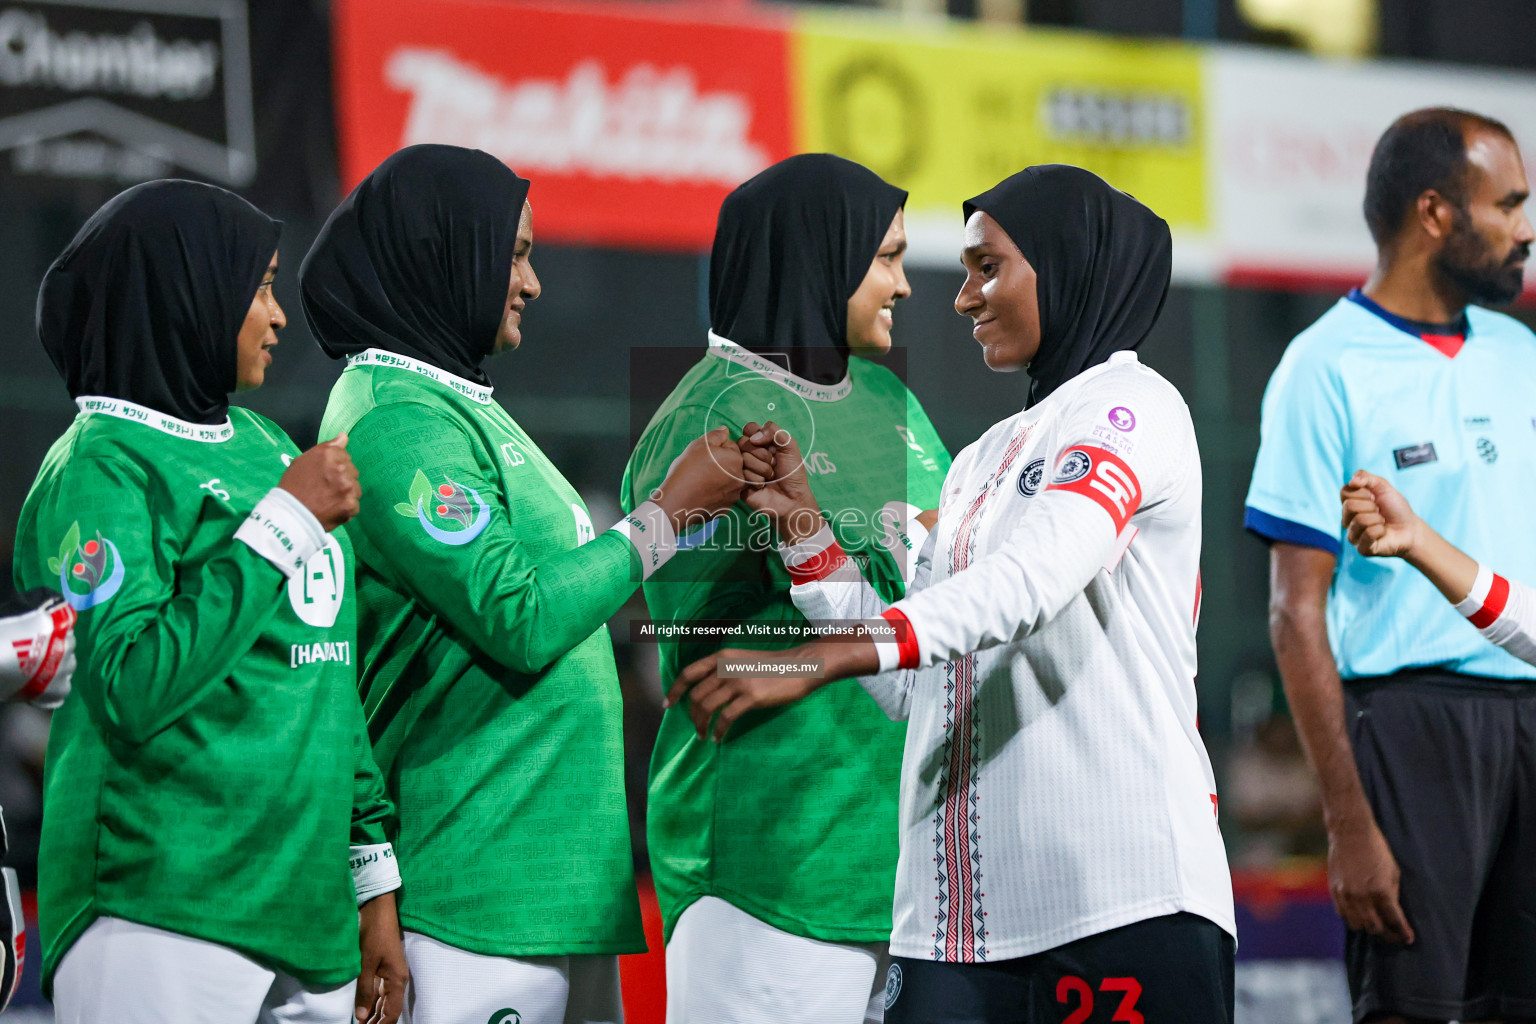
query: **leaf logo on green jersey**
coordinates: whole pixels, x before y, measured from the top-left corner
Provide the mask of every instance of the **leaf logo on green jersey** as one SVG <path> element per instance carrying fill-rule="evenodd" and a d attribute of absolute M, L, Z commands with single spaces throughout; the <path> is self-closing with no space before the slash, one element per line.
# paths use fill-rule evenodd
<path fill-rule="evenodd" d="M 477 491 L 460 485 L 445 476 L 444 483 L 434 488 L 425 473 L 418 468 L 411 484 L 408 502 L 397 503 L 394 507 L 396 512 L 404 517 L 417 519 L 426 533 L 436 540 L 449 545 L 464 545 L 475 539 L 489 523 L 490 510 Z"/>
<path fill-rule="evenodd" d="M 60 545 L 58 556 L 48 561 L 49 572 L 58 574 L 60 591 L 71 607 L 77 611 L 84 611 L 108 600 L 118 592 L 124 580 L 125 570 L 117 548 L 113 542 L 97 532 L 96 537 L 81 544 L 79 524 L 77 520 L 71 526 Z"/>

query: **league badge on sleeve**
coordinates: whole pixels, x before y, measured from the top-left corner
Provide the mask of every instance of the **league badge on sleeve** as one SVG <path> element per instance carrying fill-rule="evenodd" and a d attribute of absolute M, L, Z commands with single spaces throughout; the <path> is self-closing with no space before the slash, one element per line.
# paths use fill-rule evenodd
<path fill-rule="evenodd" d="M 444 476 L 442 483 L 434 487 L 424 472 L 418 469 L 411 484 L 408 502 L 397 503 L 394 510 L 404 517 L 417 519 L 426 533 L 439 542 L 454 546 L 464 545 L 472 541 L 485 529 L 490 517 L 490 509 L 476 490 L 461 485 Z"/>
<path fill-rule="evenodd" d="M 1093 442 L 1125 458 L 1134 452 L 1136 445 L 1133 434 L 1137 426 L 1137 418 L 1133 410 L 1125 406 L 1117 405 L 1106 410 L 1091 429 Z"/>
<path fill-rule="evenodd" d="M 125 569 L 116 545 L 98 531 L 95 537 L 83 542 L 77 520 L 71 526 L 60 545 L 58 556 L 49 560 L 49 571 L 58 575 L 60 591 L 71 607 L 80 613 L 107 601 L 117 593 L 124 581 Z"/>
<path fill-rule="evenodd" d="M 1105 449 L 1081 444 L 1068 450 L 1061 456 L 1048 490 L 1067 490 L 1086 496 L 1100 505 L 1112 518 L 1117 535 L 1121 533 L 1140 506 L 1142 498 L 1141 487 L 1134 471 L 1120 457 Z"/>
<path fill-rule="evenodd" d="M 1058 465 L 1051 482 L 1052 486 L 1062 486 L 1076 482 L 1086 477 L 1093 467 L 1093 460 L 1084 448 L 1076 448 L 1067 452 Z"/>

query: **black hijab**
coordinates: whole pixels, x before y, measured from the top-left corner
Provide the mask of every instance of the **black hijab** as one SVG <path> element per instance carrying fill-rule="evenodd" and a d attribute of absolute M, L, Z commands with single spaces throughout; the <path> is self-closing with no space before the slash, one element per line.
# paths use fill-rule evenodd
<path fill-rule="evenodd" d="M 1107 360 L 1116 351 L 1137 348 L 1159 317 L 1170 284 L 1171 238 L 1167 224 L 1143 204 L 1084 169 L 1068 165 L 1038 165 L 1018 172 L 963 205 L 966 220 L 978 209 L 989 214 L 1010 237 L 1036 271 L 1041 335 L 1039 351 L 1027 368 L 1032 382 L 1026 408 L 1039 402 L 1072 377 Z"/>
<path fill-rule="evenodd" d="M 184 180 L 157 180 L 130 188 L 109 201 L 92 216 L 46 272 L 37 299 L 36 326 L 44 348 L 65 381 L 71 396 L 97 395 L 128 400 L 189 422 L 216 423 L 227 418 L 227 395 L 237 387 L 239 332 L 277 247 L 281 225 L 238 196 L 215 186 Z"/>
<path fill-rule="evenodd" d="M 374 169 L 330 215 L 300 269 L 301 300 L 308 322 L 322 349 L 333 358 L 377 348 L 410 357 L 482 384 L 491 383 L 479 365 L 491 353 L 505 309 L 519 219 L 530 183 L 485 151 L 429 143 L 401 149 Z"/>
<path fill-rule="evenodd" d="M 750 350 L 788 354 L 792 373 L 820 383 L 837 383 L 847 374 L 847 302 L 862 283 L 896 214 L 908 195 L 863 166 L 829 154 L 803 154 L 783 160 L 745 182 L 726 197 L 720 210 L 710 263 L 709 298 L 713 332 Z"/>

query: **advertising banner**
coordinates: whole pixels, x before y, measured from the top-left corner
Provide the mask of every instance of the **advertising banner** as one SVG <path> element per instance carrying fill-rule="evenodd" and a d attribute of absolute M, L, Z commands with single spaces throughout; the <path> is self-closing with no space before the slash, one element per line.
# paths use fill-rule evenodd
<path fill-rule="evenodd" d="M 97 179 L 122 185 L 162 176 L 191 175 L 236 188 L 250 183 L 257 172 L 245 0 L 6 0 L 0 8 L 0 169 L 22 178 Z"/>
<path fill-rule="evenodd" d="M 1174 275 L 1181 280 L 1337 288 L 1367 276 L 1375 254 L 1360 211 L 1370 150 L 1383 130 L 1402 112 L 1428 105 L 1458 105 L 1502 119 L 1536 153 L 1536 75 L 1395 62 L 1330 61 L 1254 48 L 1126 39 L 1046 29 L 1012 30 L 941 19 L 901 19 L 856 12 L 803 12 L 784 19 L 736 8 L 741 21 L 720 20 L 714 6 L 613 3 L 549 5 L 521 0 L 336 0 L 338 118 L 346 188 L 402 145 L 435 141 L 484 148 L 532 178 L 537 237 L 558 242 L 679 250 L 708 248 L 720 200 L 729 189 L 771 162 L 795 152 L 828 151 L 859 161 L 910 192 L 907 221 L 913 263 L 950 265 L 961 247 L 960 202 L 1031 163 L 1064 162 L 1087 167 L 1157 210 L 1174 229 Z"/>
<path fill-rule="evenodd" d="M 536 238 L 540 240 L 668 249 L 708 248 L 721 198 L 735 185 L 793 151 L 790 131 L 784 30 L 774 24 L 735 24 L 680 20 L 625 6 L 555 7 L 478 0 L 338 0 L 336 5 L 338 109 L 344 185 L 348 189 L 387 155 L 404 146 L 432 141 L 484 149 L 532 179 Z"/>
<path fill-rule="evenodd" d="M 1426 106 L 1457 106 L 1503 120 L 1523 145 L 1529 174 L 1536 181 L 1536 75 L 1502 71 L 1496 73 L 1407 63 L 1327 61 L 1250 49 L 1222 48 L 1207 55 L 1208 90 L 1213 131 L 1211 166 L 1221 277 L 1230 282 L 1293 287 L 1311 284 L 1337 288 L 1362 282 L 1375 264 L 1375 250 L 1361 212 L 1367 171 L 1374 143 L 1398 115 Z"/>
<path fill-rule="evenodd" d="M 914 259 L 950 263 L 959 257 L 962 202 L 1029 164 L 1060 162 L 1084 166 L 1153 207 L 1179 232 L 1205 232 L 1209 220 L 1204 169 L 1203 93 L 1200 51 L 1185 44 L 1119 40 L 1087 34 L 1039 30 L 1007 31 L 942 22 L 922 27 L 852 15 L 808 14 L 797 19 L 792 45 L 799 150 L 828 150 L 863 163 L 910 192 L 907 221 Z"/>

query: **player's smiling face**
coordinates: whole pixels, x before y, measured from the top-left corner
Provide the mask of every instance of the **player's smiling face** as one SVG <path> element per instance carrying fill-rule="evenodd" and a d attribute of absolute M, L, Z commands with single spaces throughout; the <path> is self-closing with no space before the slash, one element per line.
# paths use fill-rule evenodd
<path fill-rule="evenodd" d="M 517 231 L 511 275 L 504 313 L 493 347 L 493 353 L 518 348 L 521 340 L 521 315 L 527 303 L 537 298 L 541 292 L 541 285 L 531 265 L 531 250 L 533 241 L 531 205 L 525 201 L 521 213 Z"/>
<path fill-rule="evenodd" d="M 898 209 L 863 281 L 847 303 L 847 342 L 854 354 L 879 355 L 888 352 L 892 344 L 894 302 L 910 296 L 911 290 L 903 270 L 903 257 L 907 247 L 903 211 Z"/>
<path fill-rule="evenodd" d="M 246 391 L 258 388 L 264 383 L 265 370 L 273 361 L 269 350 L 277 344 L 276 330 L 286 326 L 286 317 L 272 290 L 278 266 L 277 254 L 274 252 L 262 281 L 256 292 L 237 337 L 237 391 Z"/>
<path fill-rule="evenodd" d="M 1039 350 L 1041 334 L 1035 271 L 1005 231 L 986 213 L 978 210 L 967 220 L 962 263 L 968 276 L 955 301 L 956 312 L 973 320 L 973 337 L 982 345 L 985 361 L 992 370 L 1011 371 L 1026 367 Z"/>

